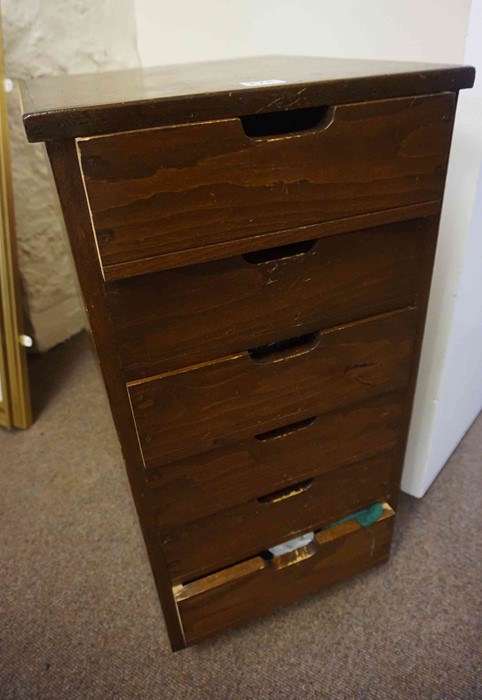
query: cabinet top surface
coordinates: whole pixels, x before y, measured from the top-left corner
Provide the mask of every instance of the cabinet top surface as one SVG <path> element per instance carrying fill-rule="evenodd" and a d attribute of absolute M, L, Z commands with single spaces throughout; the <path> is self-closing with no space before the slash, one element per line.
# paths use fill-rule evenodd
<path fill-rule="evenodd" d="M 184 122 L 231 117 L 246 114 L 308 107 L 317 105 L 352 102 L 458 90 L 473 86 L 475 72 L 472 67 L 421 63 L 293 56 L 263 56 L 257 57 L 90 74 L 40 78 L 22 83 L 25 128 L 30 141 L 80 137 Z"/>

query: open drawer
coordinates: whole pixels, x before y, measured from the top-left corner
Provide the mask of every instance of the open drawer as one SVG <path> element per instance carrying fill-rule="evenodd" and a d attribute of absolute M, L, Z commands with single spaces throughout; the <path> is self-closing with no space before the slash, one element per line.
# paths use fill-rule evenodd
<path fill-rule="evenodd" d="M 295 551 L 267 560 L 257 556 L 203 578 L 173 588 L 185 637 L 186 643 L 194 643 L 220 630 L 255 617 L 328 585 L 345 579 L 388 559 L 393 526 L 394 512 L 385 502 L 382 516 L 370 527 L 362 527 L 354 519 L 318 532 L 310 544 Z"/>

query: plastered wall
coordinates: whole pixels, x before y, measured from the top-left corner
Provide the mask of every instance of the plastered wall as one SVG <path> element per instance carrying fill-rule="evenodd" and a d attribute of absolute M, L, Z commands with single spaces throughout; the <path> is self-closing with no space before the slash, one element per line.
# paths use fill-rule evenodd
<path fill-rule="evenodd" d="M 45 351 L 80 330 L 84 321 L 63 226 L 43 146 L 27 144 L 21 123 L 18 91 L 14 89 L 10 96 L 10 123 L 19 263 L 28 315 L 37 347 Z M 66 73 L 81 73 L 135 66 L 139 64 L 136 43 L 135 7 L 132 0 L 2 0 L 2 11 L 6 73 L 9 78 L 18 79 Z"/>

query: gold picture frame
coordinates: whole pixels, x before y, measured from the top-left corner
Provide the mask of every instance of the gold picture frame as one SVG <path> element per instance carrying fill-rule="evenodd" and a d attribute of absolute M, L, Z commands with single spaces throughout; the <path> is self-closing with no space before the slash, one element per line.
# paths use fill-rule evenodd
<path fill-rule="evenodd" d="M 0 426 L 7 428 L 26 428 L 31 425 L 32 419 L 25 347 L 31 340 L 23 334 L 14 221 L 12 175 L 11 177 L 6 87 L 3 54 L 3 37 L 0 18 L 0 209 L 1 213 L 0 222 Z"/>

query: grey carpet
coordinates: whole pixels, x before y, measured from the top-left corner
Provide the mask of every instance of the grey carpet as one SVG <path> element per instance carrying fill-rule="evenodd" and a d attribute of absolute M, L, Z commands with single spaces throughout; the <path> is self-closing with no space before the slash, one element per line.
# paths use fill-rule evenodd
<path fill-rule="evenodd" d="M 88 341 L 83 335 L 31 362 L 33 389 L 38 419 L 29 432 L 0 432 L 1 563 L 0 672 L 0 697 L 12 699 L 207 698 L 211 699 L 306 698 L 391 700 L 482 698 L 477 630 L 479 608 L 480 470 L 482 450 L 482 417 L 477 420 L 426 497 L 420 501 L 404 496 L 401 500 L 391 563 L 191 649 L 172 654 L 169 648 L 160 611 L 105 398 Z"/>

